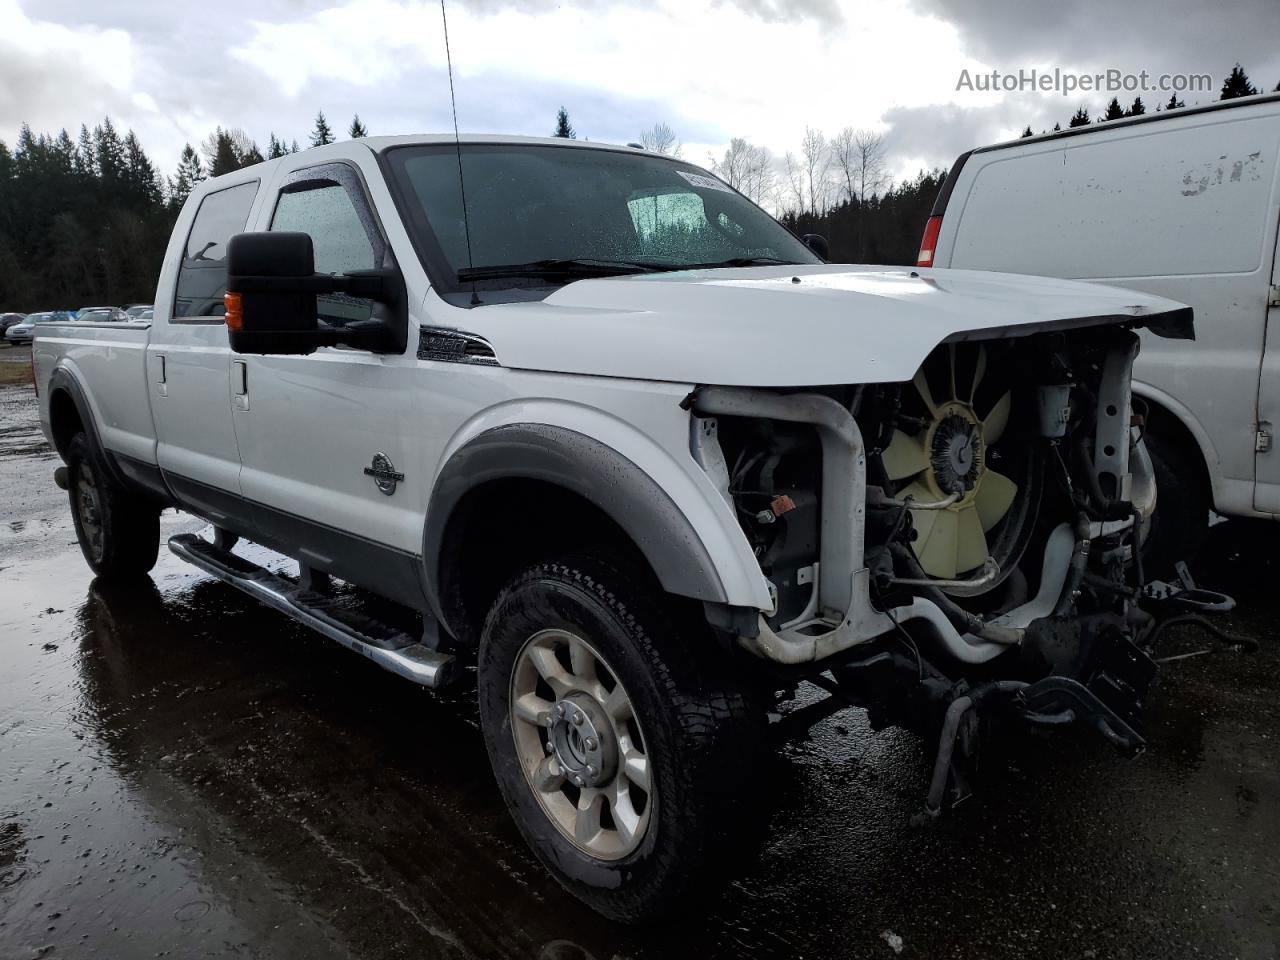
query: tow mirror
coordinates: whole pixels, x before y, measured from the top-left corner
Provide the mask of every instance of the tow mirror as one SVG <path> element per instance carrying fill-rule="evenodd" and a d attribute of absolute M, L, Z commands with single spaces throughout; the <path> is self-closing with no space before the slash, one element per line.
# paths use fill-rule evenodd
<path fill-rule="evenodd" d="M 225 297 L 225 320 L 232 350 L 239 353 L 268 354 L 310 354 L 320 346 L 343 344 L 371 349 L 392 349 L 394 337 L 386 323 L 376 320 L 322 328 L 318 321 L 318 296 L 339 293 L 395 305 L 404 303 L 403 280 L 395 269 L 378 269 L 335 275 L 315 273 L 312 236 L 300 232 L 263 232 L 232 235 L 227 248 L 227 291 Z"/>
<path fill-rule="evenodd" d="M 817 234 L 807 234 L 802 237 L 802 240 L 807 247 L 824 261 L 828 261 L 830 257 L 829 245 L 827 240 L 824 236 Z"/>

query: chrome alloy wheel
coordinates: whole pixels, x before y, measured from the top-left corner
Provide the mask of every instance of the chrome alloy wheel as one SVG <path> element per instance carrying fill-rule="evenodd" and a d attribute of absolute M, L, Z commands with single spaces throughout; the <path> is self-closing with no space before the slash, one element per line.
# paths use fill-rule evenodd
<path fill-rule="evenodd" d="M 576 848 L 600 860 L 617 860 L 637 849 L 652 819 L 656 803 L 644 739 L 627 692 L 598 651 L 580 637 L 561 629 L 546 629 L 531 636 L 517 653 L 512 672 L 510 698 L 511 726 L 516 752 L 528 783 L 548 818 Z"/>
<path fill-rule="evenodd" d="M 87 464 L 82 462 L 79 466 L 74 483 L 74 502 L 80 524 L 95 562 L 101 560 L 103 552 L 103 533 L 100 494 L 93 472 Z"/>

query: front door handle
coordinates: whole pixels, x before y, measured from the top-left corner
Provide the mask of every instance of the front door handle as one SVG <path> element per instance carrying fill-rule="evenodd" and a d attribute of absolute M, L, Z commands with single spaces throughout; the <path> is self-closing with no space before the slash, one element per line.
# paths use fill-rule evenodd
<path fill-rule="evenodd" d="M 233 407 L 238 410 L 245 411 L 249 410 L 249 402 L 247 380 L 247 362 L 242 360 L 232 360 L 231 374 Z"/>
<path fill-rule="evenodd" d="M 157 394 L 162 397 L 167 397 L 167 376 L 165 356 L 162 354 L 151 354 L 150 359 L 153 380 L 157 386 Z"/>

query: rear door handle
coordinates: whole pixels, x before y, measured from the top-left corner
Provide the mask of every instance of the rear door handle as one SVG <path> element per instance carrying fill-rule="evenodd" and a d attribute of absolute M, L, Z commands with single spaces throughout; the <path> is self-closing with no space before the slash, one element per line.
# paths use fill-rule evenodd
<path fill-rule="evenodd" d="M 249 408 L 249 402 L 247 382 L 247 362 L 242 360 L 233 360 L 231 370 L 233 408 L 246 412 Z"/>

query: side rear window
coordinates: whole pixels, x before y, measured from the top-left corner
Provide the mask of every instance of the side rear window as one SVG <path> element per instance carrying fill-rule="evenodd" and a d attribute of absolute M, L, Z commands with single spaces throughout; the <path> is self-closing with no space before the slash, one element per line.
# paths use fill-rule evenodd
<path fill-rule="evenodd" d="M 227 243 L 232 235 L 243 232 L 258 188 L 258 181 L 251 181 L 208 194 L 202 199 L 186 241 L 176 285 L 172 317 L 176 321 L 199 319 L 220 319 L 224 312 L 223 297 L 226 291 L 227 279 L 225 260 Z"/>

